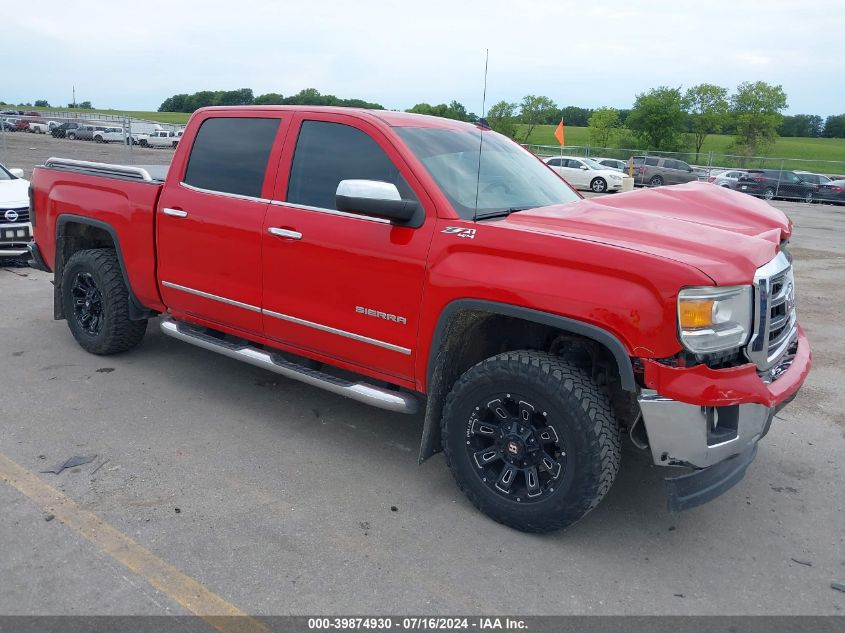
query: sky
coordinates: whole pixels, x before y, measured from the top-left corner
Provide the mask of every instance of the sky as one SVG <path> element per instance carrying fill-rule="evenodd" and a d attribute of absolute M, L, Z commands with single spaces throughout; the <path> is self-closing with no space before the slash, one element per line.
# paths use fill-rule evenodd
<path fill-rule="evenodd" d="M 8 11 L 0 23 L 0 36 L 7 61 L 0 70 L 0 101 L 24 103 L 46 98 L 53 106 L 70 103 L 75 85 L 77 101 L 90 101 L 98 108 L 154 110 L 171 94 L 252 87 L 255 95 L 274 91 L 289 97 L 305 87 L 346 98 L 361 98 L 394 109 L 406 109 L 420 102 L 445 103 L 455 99 L 477 114 L 482 111 L 485 50 L 490 49 L 486 106 L 504 100 L 517 103 L 526 94 L 547 95 L 559 105 L 630 107 L 637 94 L 659 85 L 688 87 L 705 81 L 732 89 L 742 82 L 759 80 L 782 85 L 790 103 L 786 114 L 845 114 L 845 12 L 842 0 L 816 0 L 812 4 L 780 0 L 706 1 L 580 0 L 518 1 L 428 0 L 413 3 L 394 0 L 231 1 L 147 0 L 141 3 L 118 0 L 38 0 L 37 10 Z"/>

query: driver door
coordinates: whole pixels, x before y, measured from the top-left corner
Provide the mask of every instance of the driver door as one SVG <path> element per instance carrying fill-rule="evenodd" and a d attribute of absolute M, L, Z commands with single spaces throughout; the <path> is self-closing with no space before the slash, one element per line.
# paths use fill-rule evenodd
<path fill-rule="evenodd" d="M 262 230 L 263 286 L 263 328 L 266 336 L 314 355 L 334 358 L 356 368 L 378 368 L 384 374 L 411 380 L 426 260 L 436 218 L 434 206 L 391 142 L 374 125 L 355 117 L 331 113 L 302 113 L 295 118 L 291 132 L 296 141 L 287 145 L 280 166 L 274 199 L 267 212 Z M 386 218 L 340 211 L 336 204 L 336 191 L 341 180 L 373 180 L 395 184 L 403 199 L 419 200 L 427 215 L 419 228 L 391 224 Z"/>

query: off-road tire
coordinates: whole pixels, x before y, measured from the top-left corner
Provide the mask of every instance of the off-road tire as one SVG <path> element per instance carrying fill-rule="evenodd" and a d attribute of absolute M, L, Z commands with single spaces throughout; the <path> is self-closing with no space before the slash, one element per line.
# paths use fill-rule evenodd
<path fill-rule="evenodd" d="M 91 353 L 99 355 L 109 355 L 126 351 L 138 345 L 143 338 L 147 327 L 147 320 L 129 320 L 129 292 L 125 282 L 115 250 L 106 248 L 76 251 L 64 266 L 62 277 L 62 299 L 65 315 L 72 334 L 81 347 Z M 87 333 L 75 317 L 72 289 L 74 280 L 79 273 L 89 273 L 101 296 L 103 321 L 97 335 Z"/>
<path fill-rule="evenodd" d="M 589 375 L 565 359 L 545 352 L 522 350 L 503 353 L 485 360 L 470 368 L 455 384 L 445 403 L 442 421 L 442 440 L 446 461 L 459 487 L 476 507 L 496 521 L 525 532 L 549 532 L 570 526 L 596 507 L 612 486 L 620 466 L 621 456 L 620 428 L 613 416 L 610 400 Z M 478 402 L 493 394 L 516 392 L 539 403 L 548 413 L 548 424 L 554 427 L 566 447 L 566 466 L 554 490 L 539 501 L 524 504 L 497 492 L 484 482 L 467 448 L 468 423 Z"/>

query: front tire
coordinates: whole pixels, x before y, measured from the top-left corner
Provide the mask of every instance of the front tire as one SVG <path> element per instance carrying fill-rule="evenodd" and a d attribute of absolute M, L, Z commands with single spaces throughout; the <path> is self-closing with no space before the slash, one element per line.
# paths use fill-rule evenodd
<path fill-rule="evenodd" d="M 619 469 L 621 457 L 620 432 L 607 397 L 589 375 L 558 356 L 538 351 L 520 350 L 491 357 L 469 369 L 457 382 L 446 400 L 442 422 L 442 441 L 447 463 L 459 487 L 476 507 L 496 521 L 525 532 L 547 532 L 570 526 L 594 508 L 609 490 Z"/>
<path fill-rule="evenodd" d="M 65 315 L 72 334 L 82 348 L 93 354 L 108 355 L 126 351 L 140 343 L 146 331 L 147 320 L 129 320 L 129 295 L 115 250 L 102 248 L 77 251 L 71 256 L 64 268 L 62 276 L 62 298 Z"/>
<path fill-rule="evenodd" d="M 600 177 L 596 177 L 590 184 L 590 188 L 593 192 L 598 193 L 603 193 L 607 191 L 607 183 L 605 179 Z"/>

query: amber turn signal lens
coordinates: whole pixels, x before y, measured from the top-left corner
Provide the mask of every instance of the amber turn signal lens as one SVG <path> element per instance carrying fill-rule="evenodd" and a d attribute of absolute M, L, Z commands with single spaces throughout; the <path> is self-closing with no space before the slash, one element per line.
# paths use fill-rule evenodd
<path fill-rule="evenodd" d="M 713 324 L 713 314 L 714 300 L 681 300 L 679 306 L 679 316 L 681 328 L 686 329 L 709 327 Z"/>

